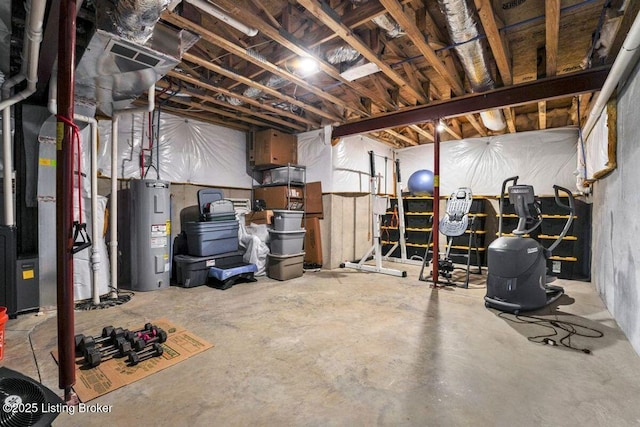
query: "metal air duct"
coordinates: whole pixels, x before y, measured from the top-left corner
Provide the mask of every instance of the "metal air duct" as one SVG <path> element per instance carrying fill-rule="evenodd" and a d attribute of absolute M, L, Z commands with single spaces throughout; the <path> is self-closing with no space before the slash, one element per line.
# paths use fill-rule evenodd
<path fill-rule="evenodd" d="M 177 30 L 158 22 L 160 13 L 166 8 L 169 0 L 122 0 L 116 6 L 109 0 L 98 0 L 95 7 L 98 11 L 97 28 L 80 60 L 76 72 L 75 92 L 77 97 L 94 101 L 98 110 L 109 117 L 114 111 L 126 108 L 148 88 L 179 63 L 183 53 L 191 47 L 200 38 L 185 30 Z"/>
<path fill-rule="evenodd" d="M 495 83 L 489 70 L 489 63 L 485 46 L 478 38 L 479 34 L 478 25 L 472 9 L 467 0 L 438 0 L 441 10 L 444 15 L 450 37 L 455 46 L 455 50 L 462 64 L 471 86 L 473 92 L 484 92 L 495 88 Z M 480 113 L 484 124 L 489 130 L 499 131 L 507 127 L 501 110 L 492 110 Z"/>

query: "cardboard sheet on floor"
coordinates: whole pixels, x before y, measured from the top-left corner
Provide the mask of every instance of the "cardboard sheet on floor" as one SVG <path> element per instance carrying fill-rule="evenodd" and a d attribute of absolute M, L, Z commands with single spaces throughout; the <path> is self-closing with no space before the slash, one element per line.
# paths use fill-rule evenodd
<path fill-rule="evenodd" d="M 76 363 L 76 382 L 73 388 L 81 402 L 87 402 L 97 397 L 134 382 L 160 371 L 212 347 L 212 344 L 198 337 L 187 330 L 171 323 L 166 319 L 150 322 L 168 332 L 167 342 L 163 343 L 164 352 L 162 356 L 152 358 L 142 362 L 135 366 L 129 366 L 126 357 L 110 359 L 91 369 L 83 365 L 83 358 L 77 358 Z M 134 330 L 142 327 L 142 325 L 134 325 L 128 329 Z M 57 351 L 51 351 L 52 355 L 57 362 Z"/>

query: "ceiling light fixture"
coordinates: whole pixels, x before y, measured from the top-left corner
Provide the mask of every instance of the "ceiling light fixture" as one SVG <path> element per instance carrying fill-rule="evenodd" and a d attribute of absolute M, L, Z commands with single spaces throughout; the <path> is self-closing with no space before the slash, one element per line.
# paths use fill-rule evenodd
<path fill-rule="evenodd" d="M 439 132 L 441 132 L 445 130 L 445 124 L 440 121 L 439 121 L 436 127 L 436 130 Z"/>
<path fill-rule="evenodd" d="M 305 77 L 315 74 L 319 71 L 319 67 L 318 63 L 314 58 L 308 57 L 299 57 L 295 63 L 295 67 L 299 74 Z"/>

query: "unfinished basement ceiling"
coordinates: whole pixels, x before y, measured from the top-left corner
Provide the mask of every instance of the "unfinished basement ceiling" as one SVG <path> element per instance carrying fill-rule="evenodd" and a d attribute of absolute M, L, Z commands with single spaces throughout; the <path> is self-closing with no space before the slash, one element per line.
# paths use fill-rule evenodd
<path fill-rule="evenodd" d="M 163 22 L 201 35 L 200 41 L 185 54 L 181 63 L 158 83 L 163 110 L 232 128 L 248 131 L 273 128 L 292 133 L 316 129 L 328 124 L 338 125 L 461 96 L 611 64 L 638 9 L 638 2 L 597 0 L 283 0 L 174 0 L 161 17 Z M 578 104 L 583 121 L 593 95 L 586 94 L 492 111 L 498 124 L 477 113 L 447 119 L 441 139 L 457 139 L 578 125 Z M 433 142 L 433 124 L 424 123 L 384 130 L 369 135 L 396 148 Z M 312 57 L 318 61 L 318 70 L 314 74 L 299 69 L 300 57 Z M 373 73 L 352 80 L 348 73 Z M 224 12 L 216 16 L 211 6 Z"/>

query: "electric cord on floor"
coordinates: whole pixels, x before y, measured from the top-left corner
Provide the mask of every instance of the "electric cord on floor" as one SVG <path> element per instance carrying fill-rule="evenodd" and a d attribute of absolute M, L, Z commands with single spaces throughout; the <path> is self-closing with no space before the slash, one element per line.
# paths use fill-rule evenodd
<path fill-rule="evenodd" d="M 527 315 L 515 315 L 510 313 L 502 312 L 498 316 L 513 323 L 520 324 L 538 325 L 551 331 L 550 333 L 527 337 L 528 340 L 535 343 L 552 345 L 553 346 L 561 345 L 572 350 L 580 351 L 586 354 L 591 354 L 591 350 L 586 348 L 574 347 L 571 342 L 571 336 L 590 338 L 600 338 L 604 336 L 603 332 L 596 329 L 572 322 L 557 319 L 547 319 L 535 316 Z M 567 333 L 558 340 L 554 340 L 553 337 L 560 337 L 561 330 Z"/>
<path fill-rule="evenodd" d="M 34 325 L 28 333 L 28 337 L 30 346 L 32 353 L 33 358 L 37 372 L 38 376 L 38 380 L 41 384 L 42 383 L 42 379 L 37 358 L 34 347 L 33 342 L 31 335 L 37 325 Z"/>

